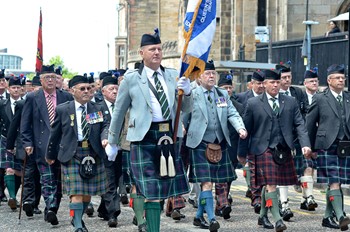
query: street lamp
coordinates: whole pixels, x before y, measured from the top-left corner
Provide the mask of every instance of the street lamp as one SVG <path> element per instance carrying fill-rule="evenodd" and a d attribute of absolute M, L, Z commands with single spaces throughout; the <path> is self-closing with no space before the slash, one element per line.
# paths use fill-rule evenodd
<path fill-rule="evenodd" d="M 304 38 L 302 50 L 302 55 L 304 58 L 304 65 L 306 66 L 306 70 L 310 70 L 311 60 L 311 26 L 313 25 L 317 25 L 320 23 L 315 21 L 309 20 L 305 21 L 303 21 L 303 25 L 304 24 L 307 26 L 306 35 Z M 305 50 L 306 48 L 306 52 Z"/>

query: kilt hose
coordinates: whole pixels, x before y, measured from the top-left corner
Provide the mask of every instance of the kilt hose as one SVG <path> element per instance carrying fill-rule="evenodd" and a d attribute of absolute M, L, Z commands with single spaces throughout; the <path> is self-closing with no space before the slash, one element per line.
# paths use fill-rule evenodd
<path fill-rule="evenodd" d="M 21 166 L 23 162 L 22 160 L 16 158 L 16 157 L 14 154 L 7 151 L 6 146 L 7 139 L 3 136 L 1 136 L 0 147 L 0 168 L 7 169 L 7 168 L 11 168 L 16 170 L 21 171 Z"/>
<path fill-rule="evenodd" d="M 161 177 L 159 168 L 160 156 L 156 153 L 157 147 L 156 145 L 160 137 L 167 135 L 172 137 L 172 132 L 161 132 L 158 130 L 153 130 L 152 127 L 147 133 L 142 141 L 138 142 L 132 142 L 130 152 L 130 162 L 131 172 L 136 185 L 137 193 L 144 196 L 146 199 L 153 200 L 166 199 L 173 196 L 177 196 L 185 194 L 189 192 L 189 185 L 182 160 L 179 154 L 179 142 L 176 143 L 175 148 L 175 153 L 172 154 L 176 173 L 175 177 Z"/>
<path fill-rule="evenodd" d="M 205 155 L 207 144 L 202 142 L 194 149 L 190 148 L 190 159 L 189 182 L 196 183 L 208 182 L 217 183 L 225 183 L 230 182 L 238 178 L 234 169 L 233 164 L 229 157 L 227 150 L 226 142 L 221 143 L 222 154 L 222 158 L 217 164 L 213 164 L 208 161 Z"/>
<path fill-rule="evenodd" d="M 230 189 L 227 183 L 215 183 L 215 193 L 216 205 L 216 209 L 220 210 L 221 209 L 227 205 L 229 205 L 228 198 L 227 196 L 230 191 Z"/>
<path fill-rule="evenodd" d="M 256 204 L 261 203 L 261 200 L 262 186 L 255 185 L 256 181 L 254 183 L 253 181 L 256 177 L 256 159 L 255 155 L 252 154 L 248 154 L 248 158 L 247 161 L 249 166 L 251 178 L 251 185 L 250 187 L 252 195 L 251 198 L 251 205 L 253 206 Z"/>
<path fill-rule="evenodd" d="M 74 157 L 69 161 L 67 163 L 61 164 L 62 172 L 62 179 L 64 186 L 64 190 L 63 192 L 70 196 L 73 195 L 91 195 L 89 196 L 98 195 L 103 195 L 106 191 L 106 175 L 104 166 L 103 162 L 100 157 L 91 153 L 91 148 L 84 148 L 78 147 L 76 154 L 77 158 L 74 158 Z M 96 164 L 96 175 L 90 179 L 82 179 L 79 173 L 79 168 L 81 161 L 77 159 L 83 159 L 86 155 L 90 155 L 95 158 Z"/>
<path fill-rule="evenodd" d="M 130 164 L 130 151 L 126 150 L 122 150 L 122 170 L 123 180 L 125 185 L 134 185 L 135 183 L 132 176 Z"/>
<path fill-rule="evenodd" d="M 304 172 L 306 168 L 311 167 L 309 168 L 316 169 L 317 167 L 317 163 L 315 159 L 306 159 L 304 155 L 302 153 L 301 147 L 299 143 L 300 142 L 295 142 L 294 145 L 296 154 L 294 157 L 294 162 L 296 170 L 297 176 L 299 177 L 304 176 Z"/>
<path fill-rule="evenodd" d="M 337 143 L 333 143 L 328 150 L 318 150 L 317 153 L 318 154 L 317 161 L 318 166 L 317 169 L 317 183 L 326 183 L 330 184 L 334 183 L 349 184 L 350 182 L 350 156 L 346 156 L 345 158 L 339 158 L 336 151 L 337 147 Z"/>
<path fill-rule="evenodd" d="M 295 185 L 297 182 L 296 169 L 295 171 L 294 162 L 291 153 L 289 153 L 288 158 L 285 164 L 281 165 L 276 164 L 273 159 L 272 152 L 269 148 L 261 155 L 255 156 L 255 171 L 256 177 L 251 179 L 252 185 L 256 186 L 275 185 L 287 186 L 290 185 Z"/>

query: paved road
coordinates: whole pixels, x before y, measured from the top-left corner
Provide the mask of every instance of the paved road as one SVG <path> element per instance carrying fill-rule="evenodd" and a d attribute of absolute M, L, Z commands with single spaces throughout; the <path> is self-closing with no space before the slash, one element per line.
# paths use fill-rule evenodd
<path fill-rule="evenodd" d="M 53 227 L 43 220 L 43 215 L 36 215 L 31 219 L 22 214 L 21 224 L 18 224 L 18 211 L 14 212 L 10 210 L 7 204 L 3 203 L 0 207 L 0 232 L 18 231 L 29 232 L 44 232 L 48 231 L 55 232 L 66 232 L 73 231 L 73 227 L 70 224 L 68 205 L 68 197 L 63 197 L 58 216 L 60 222 L 58 226 Z M 228 221 L 218 217 L 218 220 L 221 225 L 220 232 L 242 231 L 274 231 L 263 229 L 257 225 L 257 221 L 258 215 L 254 213 L 250 205 L 250 200 L 244 197 L 246 189 L 245 182 L 242 176 L 241 170 L 238 170 L 238 180 L 234 182 L 231 188 L 231 193 L 233 197 L 233 203 L 231 217 Z M 320 190 L 315 190 L 315 197 L 320 207 L 314 212 L 310 212 L 299 210 L 300 200 L 301 194 L 297 193 L 290 186 L 290 204 L 295 216 L 287 223 L 288 231 L 336 231 L 331 229 L 326 229 L 321 226 L 322 217 L 325 207 L 324 192 Z M 122 214 L 118 217 L 119 223 L 117 228 L 109 228 L 106 222 L 97 217 L 96 213 L 91 217 L 84 216 L 84 220 L 90 232 L 101 231 L 137 232 L 137 227 L 132 224 L 132 219 L 133 213 L 131 208 L 127 206 L 122 207 Z M 186 214 L 186 218 L 177 222 L 174 221 L 163 213 L 161 216 L 161 231 L 178 232 L 194 232 L 207 231 L 196 228 L 191 224 L 196 211 L 188 204 L 182 212 Z M 350 212 L 350 196 L 345 196 L 345 211 Z M 93 197 L 93 201 L 96 210 L 99 203 L 99 197 Z M 271 214 L 268 215 L 272 218 Z"/>

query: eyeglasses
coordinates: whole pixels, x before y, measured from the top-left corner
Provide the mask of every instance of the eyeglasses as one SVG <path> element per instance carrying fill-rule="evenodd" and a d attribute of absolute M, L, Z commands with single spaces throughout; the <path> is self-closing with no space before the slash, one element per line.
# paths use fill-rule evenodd
<path fill-rule="evenodd" d="M 53 76 L 47 75 L 43 77 L 47 80 L 50 79 L 56 79 L 56 76 Z"/>
<path fill-rule="evenodd" d="M 83 92 L 83 91 L 87 90 L 90 91 L 91 89 L 90 85 L 89 87 L 82 87 L 78 88 L 79 90 Z"/>
<path fill-rule="evenodd" d="M 215 71 L 204 71 L 204 73 L 203 74 L 207 76 L 216 76 L 217 74 L 217 72 Z"/>
<path fill-rule="evenodd" d="M 346 80 L 346 77 L 342 76 L 335 76 L 337 77 L 332 77 L 329 79 L 342 80 Z"/>

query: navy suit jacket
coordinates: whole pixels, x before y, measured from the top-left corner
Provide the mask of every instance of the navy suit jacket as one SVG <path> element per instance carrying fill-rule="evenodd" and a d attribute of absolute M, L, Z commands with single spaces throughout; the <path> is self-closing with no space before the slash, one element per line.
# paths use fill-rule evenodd
<path fill-rule="evenodd" d="M 249 99 L 253 97 L 254 97 L 254 95 L 253 90 L 250 90 L 236 94 L 236 98 L 238 102 L 239 102 L 244 105 L 243 106 L 245 109 L 248 99 Z"/>

